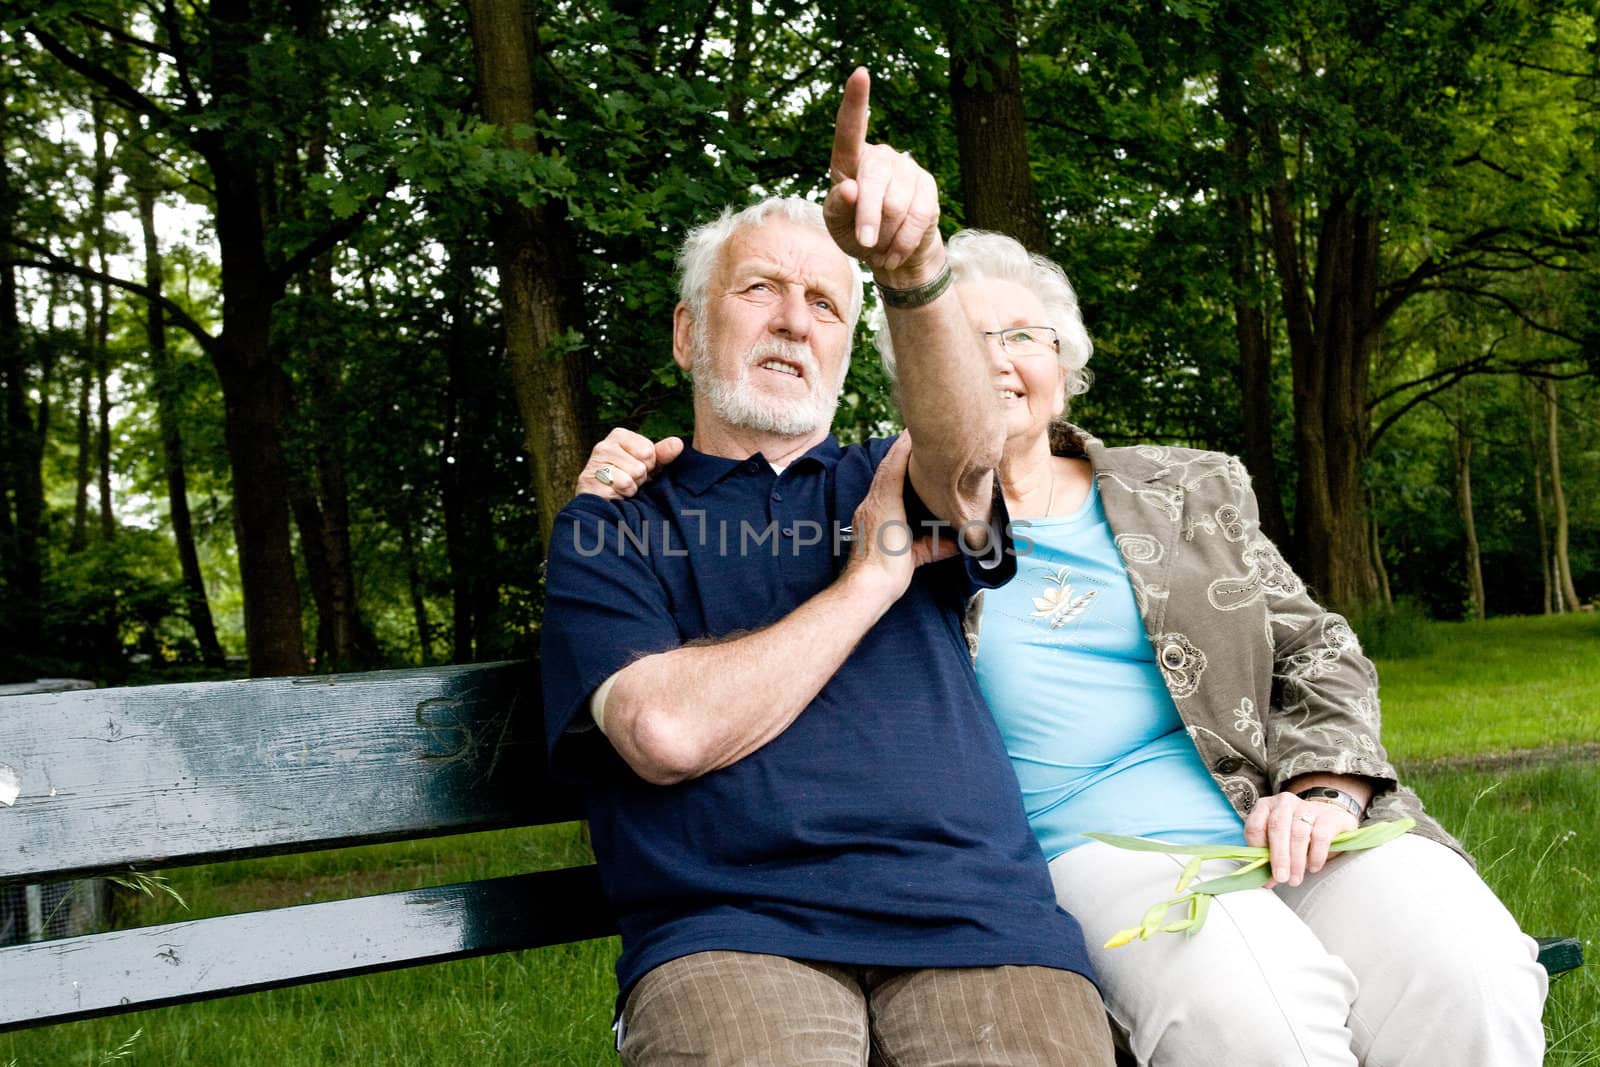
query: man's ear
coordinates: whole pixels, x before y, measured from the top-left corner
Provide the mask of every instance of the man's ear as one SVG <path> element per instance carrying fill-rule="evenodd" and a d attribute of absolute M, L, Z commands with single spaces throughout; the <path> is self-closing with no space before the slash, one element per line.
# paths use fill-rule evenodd
<path fill-rule="evenodd" d="M 673 359 L 686 373 L 690 371 L 693 361 L 695 321 L 691 310 L 685 302 L 679 302 L 674 311 L 673 334 Z"/>

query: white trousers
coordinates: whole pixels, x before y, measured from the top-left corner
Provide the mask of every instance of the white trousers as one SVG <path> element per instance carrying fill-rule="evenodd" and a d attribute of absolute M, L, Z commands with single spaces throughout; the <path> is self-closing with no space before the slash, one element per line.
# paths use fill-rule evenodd
<path fill-rule="evenodd" d="M 1299 886 L 1240 891 L 1215 898 L 1204 928 L 1195 937 L 1162 933 L 1112 950 L 1099 947 L 1118 929 L 1137 925 L 1146 907 L 1173 893 L 1184 860 L 1167 855 L 1131 852 L 1094 842 L 1069 851 L 1049 864 L 1059 903 L 1081 921 L 1110 1015 L 1139 1063 L 1162 1067 L 1288 1067 L 1292 1065 L 1388 1067 L 1537 1067 L 1545 1051 L 1542 1013 L 1549 978 L 1537 962 L 1537 946 L 1467 863 L 1446 847 L 1412 833 L 1372 850 L 1341 855 Z M 1200 877 L 1224 873 L 1235 865 L 1213 860 Z"/>

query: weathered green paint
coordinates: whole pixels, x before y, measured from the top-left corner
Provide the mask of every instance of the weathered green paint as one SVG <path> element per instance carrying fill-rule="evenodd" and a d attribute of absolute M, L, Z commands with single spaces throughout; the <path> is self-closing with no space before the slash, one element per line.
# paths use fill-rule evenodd
<path fill-rule="evenodd" d="M 164 925 L 0 949 L 0 1031 L 111 1014 L 339 977 L 602 936 L 614 931 L 595 869 L 591 866 Z"/>
<path fill-rule="evenodd" d="M 1575 969 L 1583 965 L 1584 960 L 1582 944 L 1577 937 L 1547 937 L 1537 939 L 1539 946 L 1538 961 L 1551 976 Z"/>
<path fill-rule="evenodd" d="M 0 884 L 166 866 L 570 820 L 582 814 L 578 798 L 549 784 L 545 769 L 536 667 L 524 662 L 313 678 L 276 679 L 16 696 L 0 700 L 0 767 L 11 768 L 17 788 L 11 804 L 0 803 Z M 604 936 L 615 928 L 594 867 L 590 866 L 0 948 L 0 1031 L 443 960 Z"/>
<path fill-rule="evenodd" d="M 536 668 L 524 662 L 350 675 L 98 690 L 0 699 L 0 766 L 14 769 L 20 789 L 13 804 L 0 807 L 0 885 L 158 865 L 164 866 L 572 819 L 582 814 L 574 797 L 550 789 L 545 775 Z"/>

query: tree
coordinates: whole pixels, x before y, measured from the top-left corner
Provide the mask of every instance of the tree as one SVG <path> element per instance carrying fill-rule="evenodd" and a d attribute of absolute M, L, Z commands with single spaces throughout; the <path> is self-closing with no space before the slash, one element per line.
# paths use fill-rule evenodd
<path fill-rule="evenodd" d="M 289 476 L 283 452 L 283 428 L 290 409 L 289 382 L 273 339 L 273 314 L 292 278 L 354 232 L 387 193 L 381 151 L 374 171 L 354 175 L 312 227 L 300 219 L 274 221 L 261 210 L 277 189 L 274 121 L 290 125 L 307 110 L 296 94 L 306 87 L 293 58 L 315 50 L 289 26 L 259 19 L 248 0 L 215 0 L 204 13 L 188 19 L 174 6 L 163 9 L 151 41 L 106 25 L 85 5 L 59 5 L 25 23 L 26 31 L 51 55 L 110 102 L 143 120 L 203 160 L 221 257 L 222 303 L 221 331 L 214 335 L 182 310 L 166 304 L 169 315 L 193 335 L 211 359 L 222 384 L 251 673 L 294 674 L 306 669 L 289 524 Z M 159 95 L 143 91 L 117 72 L 135 68 L 129 57 L 153 58 L 162 65 Z M 80 269 L 44 254 L 37 265 L 91 276 L 155 300 L 143 285 Z M 385 82 L 366 64 L 367 92 Z M 252 102 L 275 100 L 266 113 Z"/>
<path fill-rule="evenodd" d="M 533 203 L 511 202 L 501 210 L 495 241 L 508 357 L 525 426 L 542 534 L 546 540 L 588 453 L 586 361 L 574 346 L 572 334 L 584 320 L 576 253 L 561 202 L 547 200 Z M 516 0 L 472 0 L 472 28 L 484 114 L 517 150 L 536 155 L 541 151 L 534 129 L 540 107 L 530 72 L 531 57 L 538 53 L 537 29 Z"/>
<path fill-rule="evenodd" d="M 142 233 L 145 273 L 144 284 L 155 299 L 145 302 L 146 341 L 156 403 L 168 505 L 168 514 L 183 580 L 187 613 L 204 663 L 215 668 L 224 665 L 224 655 L 215 628 L 195 540 L 188 498 L 188 476 L 183 435 L 176 402 L 180 387 L 168 348 L 165 317 L 163 306 L 165 278 L 160 245 L 155 223 L 155 206 L 160 190 L 159 179 L 147 145 L 133 146 L 128 165 Z"/>
<path fill-rule="evenodd" d="M 1042 210 L 1032 182 L 1018 47 L 1017 14 L 1013 0 L 1001 0 L 993 5 L 950 5 L 945 13 L 949 47 L 949 84 L 961 169 L 961 198 L 967 226 L 1007 233 L 1035 253 L 1044 253 L 1051 246 Z"/>

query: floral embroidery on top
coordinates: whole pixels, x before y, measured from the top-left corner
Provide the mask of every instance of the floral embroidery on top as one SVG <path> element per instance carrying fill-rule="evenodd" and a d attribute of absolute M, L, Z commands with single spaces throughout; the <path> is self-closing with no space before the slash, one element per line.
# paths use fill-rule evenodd
<path fill-rule="evenodd" d="M 1031 617 L 1046 619 L 1051 630 L 1059 628 L 1080 615 L 1097 594 L 1098 590 L 1091 590 L 1075 597 L 1070 584 L 1071 568 L 1063 566 L 1054 575 L 1047 578 L 1045 587 L 1039 596 L 1032 598 L 1034 608 Z"/>

